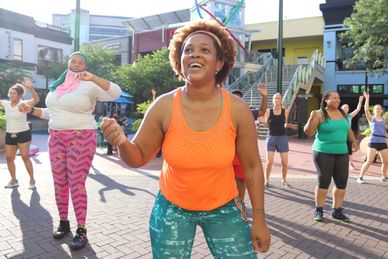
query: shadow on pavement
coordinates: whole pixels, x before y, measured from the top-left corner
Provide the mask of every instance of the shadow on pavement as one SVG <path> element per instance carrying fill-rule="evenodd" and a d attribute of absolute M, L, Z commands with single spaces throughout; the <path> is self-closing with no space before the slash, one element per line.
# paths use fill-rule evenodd
<path fill-rule="evenodd" d="M 55 247 L 51 242 L 53 227 L 52 222 L 52 218 L 48 211 L 40 205 L 40 194 L 35 190 L 32 192 L 30 200 L 30 206 L 27 206 L 20 198 L 20 194 L 17 188 L 13 188 L 11 196 L 12 209 L 15 216 L 19 221 L 22 241 L 24 248 L 22 253 L 17 253 L 8 258 L 16 257 L 29 258 L 37 258 L 42 255 L 47 256 L 51 251 L 55 251 L 55 255 L 64 258 L 70 258 L 68 254 L 59 246 Z"/>
<path fill-rule="evenodd" d="M 306 224 L 302 224 L 287 220 L 283 218 L 273 216 L 267 221 L 271 229 L 272 235 L 282 240 L 282 242 L 293 248 L 293 254 L 296 248 L 304 253 L 311 256 L 314 258 L 351 258 L 354 256 L 346 251 L 358 251 L 358 256 L 367 257 L 370 255 L 370 250 L 362 251 L 354 244 L 346 240 L 328 232 L 329 229 L 325 229 L 325 224 L 320 227 L 319 229 L 310 227 Z M 306 218 L 306 220 L 313 220 L 310 218 Z M 347 224 L 338 222 L 338 224 Z M 321 222 L 316 224 L 322 224 Z"/>
<path fill-rule="evenodd" d="M 89 173 L 89 177 L 94 180 L 105 186 L 105 187 L 99 190 L 100 200 L 101 201 L 105 203 L 106 202 L 105 193 L 106 192 L 114 190 L 118 190 L 127 195 L 132 196 L 133 196 L 137 195 L 133 192 L 131 190 L 144 192 L 156 198 L 156 195 L 146 190 L 139 188 L 127 186 L 123 184 L 117 182 L 111 178 L 105 175 L 100 171 L 93 166 L 92 167 L 95 173 Z"/>

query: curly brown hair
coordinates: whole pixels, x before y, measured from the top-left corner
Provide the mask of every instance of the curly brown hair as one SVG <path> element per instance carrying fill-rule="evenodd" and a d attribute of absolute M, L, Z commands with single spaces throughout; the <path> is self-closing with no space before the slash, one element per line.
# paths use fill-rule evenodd
<path fill-rule="evenodd" d="M 169 56 L 170 63 L 173 69 L 180 79 L 183 80 L 184 78 L 182 71 L 181 64 L 181 60 L 182 50 L 183 44 L 189 35 L 196 31 L 208 31 L 217 36 L 220 41 L 222 45 L 222 49 L 218 44 L 213 38 L 214 45 L 217 50 L 217 58 L 224 61 L 224 65 L 220 71 L 216 75 L 216 83 L 219 84 L 223 82 L 226 78 L 230 70 L 232 70 L 235 61 L 236 53 L 236 45 L 224 27 L 213 21 L 200 20 L 191 23 L 180 28 L 176 30 L 172 39 L 169 47 L 170 51 Z"/>

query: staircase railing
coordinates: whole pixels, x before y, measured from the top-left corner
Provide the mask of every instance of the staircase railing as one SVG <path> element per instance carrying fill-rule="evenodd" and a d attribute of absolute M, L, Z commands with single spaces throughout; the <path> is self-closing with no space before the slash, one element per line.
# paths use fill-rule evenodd
<path fill-rule="evenodd" d="M 290 84 L 285 93 L 283 97 L 283 104 L 285 108 L 291 108 L 300 88 L 304 85 L 305 89 L 307 84 L 312 85 L 314 78 L 312 78 L 312 73 L 315 68 L 320 67 L 324 69 L 326 63 L 325 59 L 319 51 L 315 50 L 309 62 L 307 67 L 302 65 L 299 65 L 292 78 Z"/>
<path fill-rule="evenodd" d="M 248 91 L 252 86 L 256 82 L 274 65 L 274 61 L 271 55 L 269 53 L 267 57 L 266 55 L 266 61 L 264 64 L 258 71 L 254 72 L 248 72 L 244 74 L 244 75 L 234 82 L 225 88 L 230 91 L 237 89 L 244 93 Z"/>

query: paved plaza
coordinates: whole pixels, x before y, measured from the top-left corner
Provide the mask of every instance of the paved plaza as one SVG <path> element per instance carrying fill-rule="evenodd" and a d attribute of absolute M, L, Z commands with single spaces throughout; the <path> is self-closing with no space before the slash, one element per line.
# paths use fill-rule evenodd
<path fill-rule="evenodd" d="M 132 169 L 123 164 L 116 155 L 106 156 L 106 149 L 98 149 L 87 181 L 88 199 L 88 209 L 87 224 L 89 243 L 86 248 L 76 252 L 70 251 L 67 244 L 73 236 L 69 236 L 61 240 L 52 239 L 52 233 L 59 220 L 54 198 L 54 191 L 47 150 L 47 134 L 33 134 L 33 144 L 39 146 L 40 152 L 32 158 L 34 166 L 38 189 L 34 191 L 28 190 L 28 177 L 21 158 L 17 156 L 17 171 L 20 187 L 15 189 L 2 188 L 10 180 L 6 166 L 4 153 L 0 153 L 0 258 L 152 258 L 148 230 L 148 221 L 155 197 L 158 192 L 158 180 L 162 159 L 155 158 L 147 166 L 137 169 Z M 329 217 L 331 195 L 329 195 L 325 209 L 325 221 L 318 223 L 312 220 L 314 203 L 315 171 L 311 154 L 311 140 L 290 138 L 289 181 L 292 187 L 288 188 L 280 188 L 279 157 L 275 156 L 275 165 L 273 169 L 272 187 L 266 189 L 265 194 L 267 221 L 272 233 L 271 249 L 265 254 L 260 254 L 259 258 L 388 258 L 388 185 L 383 185 L 379 180 L 379 164 L 372 165 L 369 173 L 366 177 L 367 183 L 362 185 L 355 182 L 356 170 L 351 172 L 345 206 L 345 211 L 353 222 L 349 223 L 338 222 Z M 192 258 L 212 258 L 201 230 L 197 229 L 198 233 L 193 247 Z M 70 205 L 69 214 L 73 233 L 76 223 L 73 209 Z M 358 152 L 354 155 L 358 169 L 362 164 L 362 155 Z M 265 163 L 264 141 L 259 140 L 262 159 Z"/>

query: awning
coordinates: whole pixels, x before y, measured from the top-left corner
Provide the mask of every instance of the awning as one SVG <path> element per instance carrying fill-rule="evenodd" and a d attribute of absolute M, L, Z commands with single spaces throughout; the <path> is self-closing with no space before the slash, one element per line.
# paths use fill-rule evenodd
<path fill-rule="evenodd" d="M 119 98 L 111 102 L 120 103 L 130 104 L 134 102 L 130 101 L 123 97 L 119 97 Z"/>
<path fill-rule="evenodd" d="M 137 33 L 150 31 L 157 30 L 163 27 L 167 27 L 174 24 L 186 23 L 190 21 L 190 9 L 185 9 L 179 10 L 160 14 L 152 15 L 140 18 L 134 18 L 126 20 L 121 23 L 128 29 Z"/>
<path fill-rule="evenodd" d="M 133 96 L 126 92 L 122 91 L 121 97 L 122 95 L 122 97 L 133 98 Z"/>

